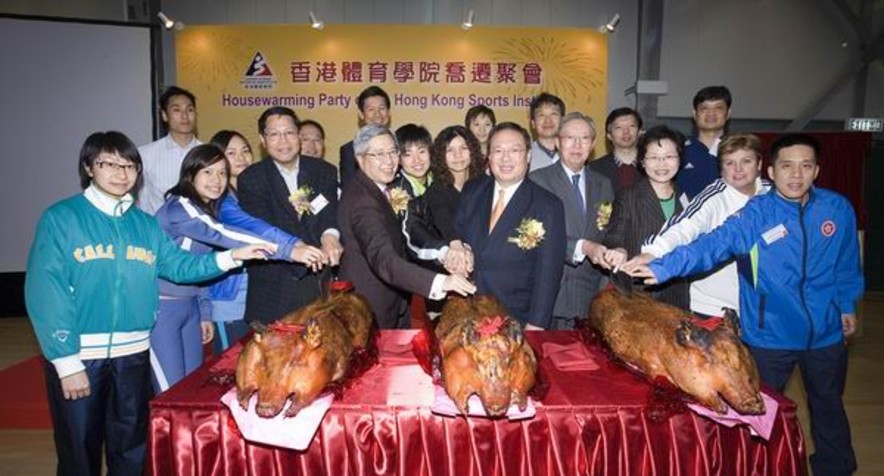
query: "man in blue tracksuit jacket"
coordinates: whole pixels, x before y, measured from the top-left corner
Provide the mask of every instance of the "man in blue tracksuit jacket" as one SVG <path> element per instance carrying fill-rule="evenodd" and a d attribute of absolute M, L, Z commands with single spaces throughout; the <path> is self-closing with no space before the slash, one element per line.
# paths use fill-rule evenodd
<path fill-rule="evenodd" d="M 816 450 L 810 461 L 814 474 L 836 475 L 849 474 L 857 469 L 851 441 L 849 425 L 841 399 L 846 378 L 847 354 L 844 339 L 854 333 L 856 328 L 855 307 L 865 288 L 860 265 L 855 214 L 849 202 L 836 192 L 812 187 L 818 172 L 819 143 L 812 137 L 801 134 L 784 135 L 773 143 L 771 151 L 772 163 L 768 170 L 777 190 L 754 198 L 717 229 L 645 266 L 625 266 L 624 270 L 653 282 L 664 282 L 672 278 L 705 271 L 736 255 L 739 273 L 742 337 L 758 364 L 762 382 L 782 392 L 797 362 L 805 385 L 811 417 L 811 432 Z"/>

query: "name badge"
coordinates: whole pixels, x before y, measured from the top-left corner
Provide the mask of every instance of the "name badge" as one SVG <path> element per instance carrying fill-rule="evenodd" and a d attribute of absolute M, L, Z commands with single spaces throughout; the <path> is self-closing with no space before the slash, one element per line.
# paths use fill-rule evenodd
<path fill-rule="evenodd" d="M 311 201 L 310 206 L 310 210 L 313 215 L 317 214 L 327 206 L 330 202 L 321 194 L 319 194 Z"/>
<path fill-rule="evenodd" d="M 775 242 L 787 236 L 788 232 L 783 224 L 780 224 L 768 230 L 762 234 L 762 238 L 768 246 Z"/>

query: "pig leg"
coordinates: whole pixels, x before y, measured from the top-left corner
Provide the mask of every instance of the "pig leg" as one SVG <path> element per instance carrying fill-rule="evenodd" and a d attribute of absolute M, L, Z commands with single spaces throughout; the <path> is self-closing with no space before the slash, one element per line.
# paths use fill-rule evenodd
<path fill-rule="evenodd" d="M 477 391 L 474 382 L 478 375 L 478 369 L 475 364 L 464 349 L 460 348 L 451 353 L 446 359 L 443 359 L 443 373 L 448 391 L 450 396 L 459 410 L 465 415 L 468 413 L 469 407 L 468 400 L 471 395 Z"/>
<path fill-rule="evenodd" d="M 243 351 L 244 356 L 239 359 L 236 372 L 237 390 L 237 398 L 241 407 L 247 410 L 250 397 L 259 387 L 265 379 L 265 372 L 263 362 L 264 358 L 263 354 L 263 350 L 257 342 L 253 340 L 247 343 Z"/>
<path fill-rule="evenodd" d="M 333 370 L 335 363 L 329 361 L 329 355 L 324 351 L 318 349 L 307 355 L 303 365 L 307 368 L 313 371 L 302 375 L 298 378 L 292 381 L 287 387 L 291 394 L 291 405 L 285 414 L 289 417 L 294 416 L 302 409 L 314 401 L 331 380 Z"/>
<path fill-rule="evenodd" d="M 522 412 L 527 408 L 527 394 L 535 383 L 536 358 L 531 353 L 523 348 L 519 348 L 516 352 L 512 366 L 512 402 L 516 403 Z"/>

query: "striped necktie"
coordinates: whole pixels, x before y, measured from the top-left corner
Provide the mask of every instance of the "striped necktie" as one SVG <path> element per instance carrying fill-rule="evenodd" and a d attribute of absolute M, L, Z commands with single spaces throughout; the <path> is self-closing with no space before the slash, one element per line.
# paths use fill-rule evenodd
<path fill-rule="evenodd" d="M 585 214 L 586 208 L 585 200 L 581 192 L 579 183 L 580 179 L 580 174 L 574 174 L 572 177 L 573 188 L 578 205 L 581 211 L 581 213 Z"/>

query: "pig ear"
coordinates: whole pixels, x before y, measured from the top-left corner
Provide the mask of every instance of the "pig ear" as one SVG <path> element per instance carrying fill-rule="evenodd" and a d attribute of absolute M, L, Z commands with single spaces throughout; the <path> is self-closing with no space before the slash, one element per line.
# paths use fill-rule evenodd
<path fill-rule="evenodd" d="M 255 320 L 250 323 L 249 322 L 249 326 L 255 333 L 256 334 L 263 334 L 266 330 L 267 326 L 263 322 Z"/>
<path fill-rule="evenodd" d="M 469 322 L 464 327 L 463 334 L 464 340 L 467 345 L 475 345 L 479 339 L 479 335 L 478 335 L 472 322 Z"/>
<path fill-rule="evenodd" d="M 254 332 L 253 335 L 253 340 L 258 343 L 261 343 L 263 339 L 263 335 L 268 327 L 260 321 L 252 321 L 249 325 Z"/>
<path fill-rule="evenodd" d="M 522 344 L 524 334 L 523 333 L 521 326 L 518 322 L 514 320 L 509 320 L 509 326 L 507 330 L 507 337 L 518 346 Z"/>
<path fill-rule="evenodd" d="M 307 322 L 305 328 L 303 336 L 304 340 L 308 347 L 313 348 L 317 348 L 321 343 L 321 332 L 319 324 L 316 318 L 310 318 Z"/>
<path fill-rule="evenodd" d="M 711 340 L 711 336 L 708 330 L 702 328 L 694 325 L 684 319 L 674 333 L 678 344 L 684 347 L 691 346 L 706 349 L 709 347 Z"/>
<path fill-rule="evenodd" d="M 722 308 L 724 320 L 723 320 L 726 326 L 738 337 L 741 335 L 741 328 L 740 319 L 735 310 L 727 307 Z"/>

